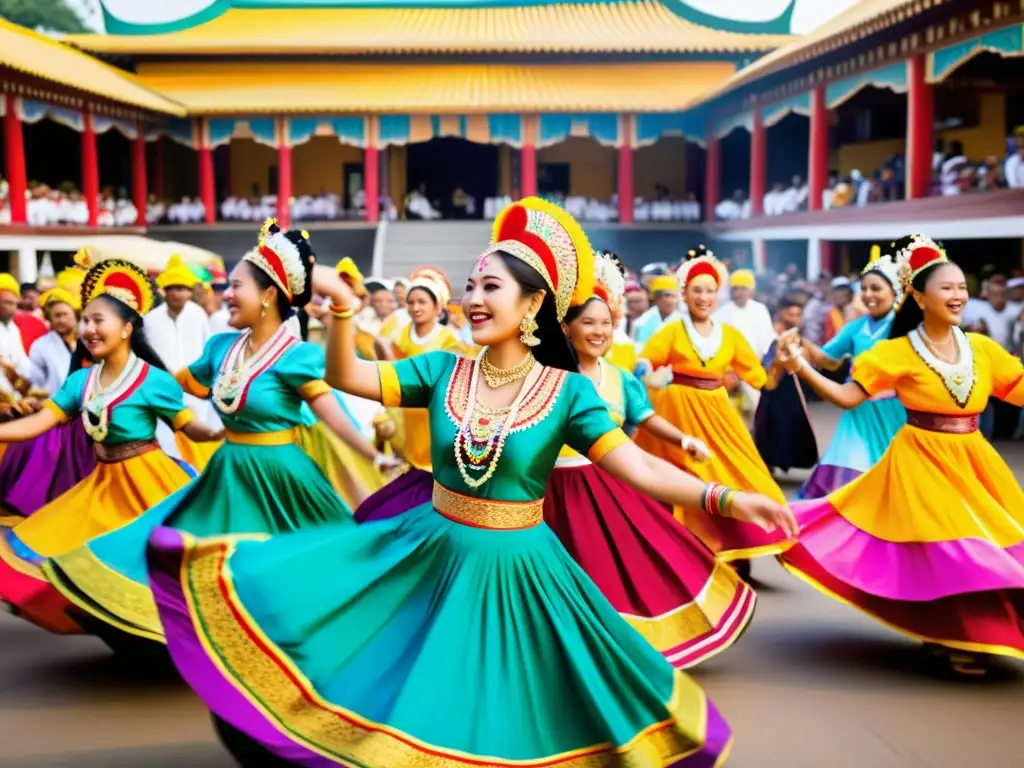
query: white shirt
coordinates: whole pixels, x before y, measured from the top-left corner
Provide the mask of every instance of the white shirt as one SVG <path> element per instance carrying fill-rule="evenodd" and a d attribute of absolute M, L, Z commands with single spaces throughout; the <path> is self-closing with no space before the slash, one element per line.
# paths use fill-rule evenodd
<path fill-rule="evenodd" d="M 211 335 L 208 318 L 204 310 L 193 302 L 188 301 L 176 318 L 172 318 L 165 303 L 151 311 L 145 318 L 146 339 L 160 356 L 168 370 L 173 373 L 178 371 L 199 359 L 202 355 L 205 344 Z"/>
<path fill-rule="evenodd" d="M 0 323 L 0 357 L 9 361 L 16 367 L 21 366 L 27 358 L 20 332 L 13 319 L 8 324 Z M 0 379 L 3 383 L 3 391 L 9 392 L 13 390 L 13 382 L 9 382 L 1 373 Z"/>
<path fill-rule="evenodd" d="M 754 299 L 750 299 L 742 308 L 731 301 L 723 305 L 714 313 L 713 318 L 720 323 L 734 327 L 747 341 L 759 359 L 763 358 L 769 350 L 771 344 L 776 336 L 770 313 L 766 305 Z"/>
<path fill-rule="evenodd" d="M 984 321 L 989 336 L 1006 350 L 1011 351 L 1013 347 L 1013 334 L 1014 326 L 1021 313 L 1021 305 L 1014 302 L 1008 302 L 1002 311 L 997 311 L 986 299 L 968 299 L 961 322 L 962 326 L 970 326 Z"/>
<path fill-rule="evenodd" d="M 72 354 L 59 334 L 52 330 L 32 344 L 29 355 L 16 366 L 18 374 L 29 381 L 33 387 L 44 389 L 50 394 L 54 394 L 60 389 L 68 375 Z"/>
<path fill-rule="evenodd" d="M 211 336 L 226 332 L 233 330 L 229 324 L 230 318 L 230 312 L 225 304 L 208 317 L 209 328 Z"/>
<path fill-rule="evenodd" d="M 1009 188 L 1024 188 L 1024 154 L 1017 152 L 1009 157 L 1006 161 L 1004 167 L 1004 171 Z"/>

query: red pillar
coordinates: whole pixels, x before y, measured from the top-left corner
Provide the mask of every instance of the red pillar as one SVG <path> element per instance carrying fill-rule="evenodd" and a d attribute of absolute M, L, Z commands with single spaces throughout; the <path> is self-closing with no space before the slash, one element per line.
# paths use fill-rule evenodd
<path fill-rule="evenodd" d="M 826 272 L 831 275 L 835 275 L 834 268 L 834 253 L 833 242 L 829 240 L 822 240 L 820 243 L 820 250 L 819 250 L 821 265 L 821 272 Z"/>
<path fill-rule="evenodd" d="M 132 163 L 133 203 L 137 211 L 137 218 L 135 224 L 141 226 L 146 224 L 146 215 L 148 191 L 146 167 L 146 150 L 144 128 L 143 124 L 139 123 L 137 129 L 138 133 L 132 144 Z"/>
<path fill-rule="evenodd" d="M 165 196 L 164 169 L 164 152 L 163 137 L 158 135 L 155 143 L 154 162 L 154 192 L 158 199 L 162 201 Z"/>
<path fill-rule="evenodd" d="M 924 54 L 919 54 L 907 60 L 908 90 L 908 118 L 906 184 L 906 198 L 911 199 L 926 197 L 930 189 L 932 173 L 932 161 L 934 142 L 934 111 L 932 86 L 926 81 L 926 60 Z"/>
<path fill-rule="evenodd" d="M 824 86 L 817 86 L 811 93 L 810 133 L 808 167 L 808 206 L 810 211 L 818 211 L 822 209 L 822 198 L 827 185 L 828 169 L 828 111 L 826 103 Z"/>
<path fill-rule="evenodd" d="M 751 159 L 749 184 L 750 206 L 750 214 L 752 218 L 762 216 L 767 172 L 767 152 L 766 131 L 764 126 L 761 106 L 754 107 L 751 140 Z"/>
<path fill-rule="evenodd" d="M 715 209 L 721 198 L 720 186 L 721 182 L 721 145 L 713 130 L 708 133 L 705 161 L 704 220 L 710 222 L 715 220 Z"/>
<path fill-rule="evenodd" d="M 520 159 L 520 193 L 523 198 L 538 195 L 537 176 L 537 164 L 536 147 L 531 144 L 526 144 L 521 148 Z"/>
<path fill-rule="evenodd" d="M 632 224 L 634 220 L 635 194 L 633 159 L 633 119 L 631 115 L 621 115 L 620 120 L 620 137 L 621 143 L 618 149 L 618 187 L 619 219 L 621 224 Z"/>
<path fill-rule="evenodd" d="M 9 197 L 11 209 L 11 220 L 13 224 L 27 224 L 27 207 L 26 200 L 27 176 L 22 126 L 15 109 L 16 99 L 12 94 L 5 94 L 4 135 L 5 171 L 9 187 Z"/>
<path fill-rule="evenodd" d="M 99 180 L 98 155 L 96 137 L 93 126 L 92 114 L 86 110 L 83 114 L 83 131 L 81 136 L 82 156 L 82 191 L 88 207 L 89 217 L 88 226 L 93 227 L 97 226 L 99 206 Z"/>
<path fill-rule="evenodd" d="M 290 218 L 290 203 L 293 193 L 292 148 L 282 143 L 278 148 L 279 161 L 278 180 L 278 215 L 279 223 L 282 229 L 289 229 L 291 225 Z"/>
<path fill-rule="evenodd" d="M 365 150 L 364 161 L 366 218 L 368 222 L 375 223 L 379 222 L 380 206 L 380 174 L 379 151 L 376 146 L 367 146 Z"/>

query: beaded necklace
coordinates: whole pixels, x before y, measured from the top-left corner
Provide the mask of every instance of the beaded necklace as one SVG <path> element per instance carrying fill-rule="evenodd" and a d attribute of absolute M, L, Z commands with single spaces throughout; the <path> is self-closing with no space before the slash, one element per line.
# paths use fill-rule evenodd
<path fill-rule="evenodd" d="M 103 388 L 100 383 L 106 361 L 102 361 L 88 374 L 82 400 L 82 422 L 87 434 L 96 442 L 103 442 L 109 432 L 109 422 L 111 409 L 128 391 L 133 386 L 145 367 L 145 363 L 131 352 L 122 371 L 108 387 Z"/>
<path fill-rule="evenodd" d="M 225 414 L 232 414 L 238 411 L 245 399 L 245 394 L 252 380 L 266 369 L 296 339 L 289 333 L 286 325 L 282 324 L 269 340 L 254 354 L 246 360 L 244 353 L 251 343 L 252 330 L 248 329 L 242 333 L 230 348 L 221 366 L 211 391 L 211 398 L 219 411 Z"/>

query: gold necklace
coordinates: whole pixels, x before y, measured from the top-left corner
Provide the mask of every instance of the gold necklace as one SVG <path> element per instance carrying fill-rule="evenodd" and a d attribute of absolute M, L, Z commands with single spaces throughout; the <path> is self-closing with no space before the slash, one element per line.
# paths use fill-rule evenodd
<path fill-rule="evenodd" d="M 480 358 L 480 370 L 488 386 L 493 389 L 518 381 L 526 377 L 533 368 L 535 361 L 534 355 L 529 351 L 522 362 L 508 369 L 499 369 L 490 362 L 486 354 Z"/>

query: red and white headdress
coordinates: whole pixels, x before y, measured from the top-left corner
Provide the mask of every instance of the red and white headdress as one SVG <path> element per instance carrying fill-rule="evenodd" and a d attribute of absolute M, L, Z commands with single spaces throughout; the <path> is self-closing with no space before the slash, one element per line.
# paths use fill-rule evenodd
<path fill-rule="evenodd" d="M 307 258 L 311 263 L 314 258 L 308 243 L 308 234 L 303 231 L 300 242 L 296 242 L 277 226 L 277 220 L 272 218 L 266 220 L 261 230 L 257 248 L 243 256 L 243 260 L 252 264 L 267 274 L 278 288 L 291 300 L 306 290 L 306 271 L 303 261 Z"/>
<path fill-rule="evenodd" d="M 83 267 L 89 267 L 81 283 L 80 305 L 83 309 L 94 299 L 102 295 L 117 300 L 141 315 L 147 314 L 152 307 L 154 300 L 152 287 L 147 274 L 143 269 L 125 260 L 119 259 L 108 259 L 92 265 L 91 256 L 87 249 L 82 249 L 75 255 L 76 263 Z"/>
<path fill-rule="evenodd" d="M 595 280 L 594 295 L 600 298 L 607 303 L 613 313 L 621 312 L 626 288 L 626 280 L 619 259 L 612 253 L 604 251 L 595 252 Z"/>
<path fill-rule="evenodd" d="M 909 296 L 914 279 L 923 271 L 936 263 L 950 261 L 944 249 L 932 240 L 922 235 L 914 235 L 906 246 L 900 249 L 895 255 L 899 267 L 900 287 L 904 301 Z"/>
<path fill-rule="evenodd" d="M 683 289 L 692 281 L 702 276 L 710 277 L 715 283 L 718 289 L 727 284 L 729 277 L 728 270 L 724 264 L 715 257 L 713 253 L 702 244 L 688 252 L 687 257 L 676 273 L 680 284 Z"/>
<path fill-rule="evenodd" d="M 412 272 L 407 286 L 410 291 L 417 287 L 426 289 L 433 295 L 438 305 L 443 307 L 447 305 L 451 298 L 451 288 L 449 280 L 441 270 L 431 267 L 421 267 Z"/>

